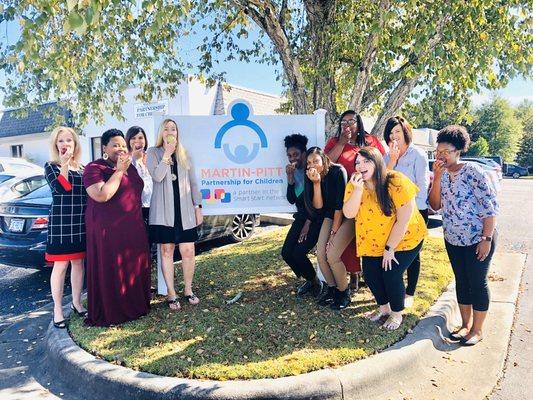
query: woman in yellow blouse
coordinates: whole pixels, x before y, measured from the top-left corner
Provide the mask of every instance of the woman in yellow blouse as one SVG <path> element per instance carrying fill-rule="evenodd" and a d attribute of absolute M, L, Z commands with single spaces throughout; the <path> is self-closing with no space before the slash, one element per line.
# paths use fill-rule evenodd
<path fill-rule="evenodd" d="M 380 309 L 367 317 L 374 321 L 385 320 L 383 327 L 390 330 L 395 330 L 401 325 L 404 306 L 405 288 L 402 275 L 420 251 L 427 229 L 423 218 L 416 207 L 415 199 L 418 189 L 405 175 L 396 171 L 387 171 L 382 155 L 376 148 L 365 147 L 360 150 L 355 161 L 355 171 L 346 187 L 343 211 L 347 218 L 355 218 L 357 255 L 362 256 L 363 273 Z"/>

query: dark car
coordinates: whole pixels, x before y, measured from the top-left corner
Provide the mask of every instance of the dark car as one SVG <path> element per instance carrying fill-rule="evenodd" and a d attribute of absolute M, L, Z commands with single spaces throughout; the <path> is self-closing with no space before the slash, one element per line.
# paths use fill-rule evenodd
<path fill-rule="evenodd" d="M 514 164 L 507 164 L 506 169 L 505 176 L 510 176 L 516 179 L 520 178 L 522 176 L 528 176 L 529 172 L 527 168 Z"/>
<path fill-rule="evenodd" d="M 39 268 L 45 265 L 44 254 L 45 254 L 49 212 L 52 201 L 50 187 L 46 185 L 24 196 L 6 203 L 0 204 L 0 263 L 27 268 Z M 204 218 L 204 222 L 199 230 L 200 242 L 222 237 L 226 237 L 235 242 L 243 241 L 251 236 L 259 220 L 259 216 L 252 214 L 240 214 L 238 215 L 224 215 L 208 216 Z"/>

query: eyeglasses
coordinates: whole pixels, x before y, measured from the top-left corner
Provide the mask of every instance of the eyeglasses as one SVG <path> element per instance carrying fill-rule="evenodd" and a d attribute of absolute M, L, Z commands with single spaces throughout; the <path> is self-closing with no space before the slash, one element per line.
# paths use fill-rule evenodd
<path fill-rule="evenodd" d="M 458 151 L 455 149 L 453 150 L 447 149 L 439 151 L 435 151 L 436 156 L 440 156 L 440 155 L 444 156 L 448 156 L 452 153 Z"/>
<path fill-rule="evenodd" d="M 344 120 L 340 122 L 341 127 L 342 126 L 346 126 L 347 125 L 352 126 L 356 124 L 358 122 L 354 119 L 349 119 L 351 120 Z"/>

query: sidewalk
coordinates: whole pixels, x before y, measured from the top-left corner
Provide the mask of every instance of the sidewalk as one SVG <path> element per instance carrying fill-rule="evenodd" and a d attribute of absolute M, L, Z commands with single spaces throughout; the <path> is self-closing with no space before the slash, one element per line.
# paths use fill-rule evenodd
<path fill-rule="evenodd" d="M 482 399 L 490 393 L 501 376 L 509 341 L 519 283 L 525 260 L 525 255 L 497 253 L 494 260 L 491 285 L 492 299 L 486 330 L 485 340 L 471 349 L 443 343 L 436 332 L 435 325 L 446 326 L 442 319 L 443 315 L 450 319 L 446 327 L 451 328 L 458 322 L 453 290 L 444 293 L 435 307 L 405 339 L 380 354 L 338 369 L 328 369 L 305 375 L 274 380 L 227 382 L 196 381 L 171 378 L 160 378 L 103 362 L 96 359 L 73 344 L 64 331 L 50 329 L 49 341 L 45 343 L 45 333 L 51 318 L 50 305 L 33 313 L 4 331 L 0 337 L 0 399 L 47 399 L 66 398 L 75 400 L 85 398 L 97 399 L 144 398 L 233 398 L 278 398 L 379 399 Z M 77 355 L 83 356 L 83 363 L 67 365 L 62 362 L 74 362 Z M 494 399 L 511 399 L 506 392 Z M 123 387 L 124 380 L 138 386 Z M 135 378 L 138 382 L 128 381 L 125 377 Z M 47 351 L 53 351 L 52 358 L 47 355 Z M 67 346 L 57 349 L 52 345 Z M 54 364 L 51 358 L 58 360 Z"/>
<path fill-rule="evenodd" d="M 533 354 L 531 347 L 533 324 L 533 254 L 529 253 L 527 259 L 519 292 L 519 300 L 515 317 L 515 320 L 503 377 L 496 387 L 494 392 L 490 397 L 491 400 L 510 400 L 533 399 L 533 387 L 529 384 L 533 367 Z"/>

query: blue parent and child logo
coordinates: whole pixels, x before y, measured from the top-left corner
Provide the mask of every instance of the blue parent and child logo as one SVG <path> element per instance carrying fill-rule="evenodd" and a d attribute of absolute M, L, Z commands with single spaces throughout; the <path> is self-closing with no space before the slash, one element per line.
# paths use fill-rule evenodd
<path fill-rule="evenodd" d="M 249 105 L 241 101 L 232 104 L 230 113 L 233 119 L 222 126 L 216 134 L 214 144 L 214 149 L 221 149 L 227 158 L 231 161 L 240 165 L 247 164 L 253 161 L 259 153 L 261 148 L 268 148 L 268 142 L 265 134 L 262 128 L 256 123 L 248 119 L 251 113 Z M 232 129 L 243 126 L 248 128 L 255 134 L 251 146 L 241 143 L 238 144 L 232 149 L 229 142 L 224 140 L 225 135 Z M 208 203 L 215 203 L 219 201 L 222 203 L 231 203 L 231 194 L 222 189 L 201 189 L 202 198 Z"/>

